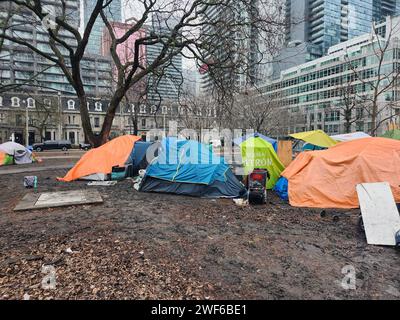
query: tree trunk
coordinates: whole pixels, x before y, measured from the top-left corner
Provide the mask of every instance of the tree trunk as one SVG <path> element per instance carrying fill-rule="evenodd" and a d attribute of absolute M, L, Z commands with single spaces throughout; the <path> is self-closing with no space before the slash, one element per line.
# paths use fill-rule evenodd
<path fill-rule="evenodd" d="M 346 134 L 347 133 L 351 133 L 351 124 L 349 120 L 346 120 L 345 127 Z"/>
<path fill-rule="evenodd" d="M 136 114 L 133 120 L 132 118 L 133 122 L 134 129 L 133 131 L 133 135 L 137 136 L 138 134 L 138 118 Z"/>
<path fill-rule="evenodd" d="M 95 146 L 99 146 L 104 144 L 108 141 L 112 127 L 112 124 L 115 117 L 115 113 L 118 107 L 124 96 L 124 93 L 123 89 L 119 89 L 115 94 L 111 100 L 102 126 L 102 129 L 99 136 L 95 137 Z"/>
<path fill-rule="evenodd" d="M 376 99 L 373 103 L 372 109 L 371 122 L 371 136 L 375 137 L 376 135 L 377 127 L 377 119 L 378 107 Z"/>
<path fill-rule="evenodd" d="M 89 142 L 93 147 L 97 147 L 99 146 L 97 137 L 93 133 L 90 121 L 89 111 L 87 107 L 87 98 L 85 94 L 83 93 L 84 94 L 78 95 L 78 96 L 80 107 L 80 112 L 82 124 L 82 129 L 83 127 L 85 137 L 85 141 Z"/>

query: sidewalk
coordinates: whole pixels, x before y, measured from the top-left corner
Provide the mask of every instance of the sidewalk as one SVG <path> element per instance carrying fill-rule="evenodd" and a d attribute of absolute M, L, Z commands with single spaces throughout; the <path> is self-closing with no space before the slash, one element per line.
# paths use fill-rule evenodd
<path fill-rule="evenodd" d="M 28 173 L 44 171 L 51 170 L 66 169 L 70 169 L 74 165 L 68 164 L 70 165 L 57 165 L 49 166 L 35 167 L 31 167 L 15 168 L 15 166 L 12 166 L 12 168 L 2 168 L 2 170 L 0 170 L 0 176 L 2 175 L 6 175 L 22 173 Z"/>

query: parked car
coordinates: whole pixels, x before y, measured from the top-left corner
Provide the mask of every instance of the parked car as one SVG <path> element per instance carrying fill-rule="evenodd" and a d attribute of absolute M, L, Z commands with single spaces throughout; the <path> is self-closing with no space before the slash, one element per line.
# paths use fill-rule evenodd
<path fill-rule="evenodd" d="M 62 151 L 66 151 L 72 147 L 70 141 L 68 140 L 47 140 L 49 141 L 45 141 L 42 143 L 37 143 L 33 144 L 33 150 L 39 152 L 43 151 L 44 150 L 54 150 L 61 149 Z"/>
<path fill-rule="evenodd" d="M 79 146 L 80 149 L 83 150 L 87 151 L 88 150 L 92 148 L 92 145 L 89 143 L 80 143 Z"/>

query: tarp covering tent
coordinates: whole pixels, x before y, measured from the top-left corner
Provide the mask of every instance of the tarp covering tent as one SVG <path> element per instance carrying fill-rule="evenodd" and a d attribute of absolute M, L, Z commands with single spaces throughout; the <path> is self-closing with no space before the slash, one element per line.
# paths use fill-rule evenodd
<path fill-rule="evenodd" d="M 336 141 L 341 142 L 351 141 L 354 140 L 371 137 L 371 136 L 364 132 L 353 132 L 355 133 L 350 133 L 337 135 L 329 136 Z"/>
<path fill-rule="evenodd" d="M 288 180 L 284 177 L 280 177 L 273 189 L 278 195 L 282 200 L 288 201 Z"/>
<path fill-rule="evenodd" d="M 389 182 L 396 200 L 400 203 L 400 141 L 383 138 L 366 138 L 342 143 L 323 151 L 302 152 L 281 175 L 289 180 L 288 189 L 289 201 L 292 206 L 301 207 L 330 208 L 357 208 L 359 204 L 356 189 L 357 184 L 373 182 Z"/>
<path fill-rule="evenodd" d="M 147 168 L 146 173 L 140 185 L 139 191 L 150 192 L 156 192 L 171 193 L 209 198 L 222 198 L 220 197 L 233 198 L 243 196 L 246 192 L 245 188 L 236 178 L 222 157 L 214 155 L 209 146 L 190 140 L 181 140 L 171 137 L 162 140 L 158 155 Z"/>
<path fill-rule="evenodd" d="M 103 180 L 106 175 L 112 173 L 112 166 L 121 166 L 125 165 L 132 152 L 135 144 L 141 138 L 133 135 L 125 135 L 116 138 L 97 148 L 92 149 L 82 156 L 80 160 L 76 164 L 66 175 L 64 178 L 59 178 L 59 180 L 67 182 L 84 178 L 94 180 Z"/>
<path fill-rule="evenodd" d="M 275 151 L 270 143 L 259 137 L 254 137 L 247 140 L 240 145 L 241 149 L 242 160 L 245 176 L 252 172 L 255 168 L 268 170 L 270 177 L 267 183 L 267 189 L 272 189 L 275 184 L 279 178 L 281 173 L 284 169 L 284 166 L 279 159 Z"/>
<path fill-rule="evenodd" d="M 1 152 L 8 155 L 13 157 L 13 162 L 16 164 L 29 164 L 35 161 L 34 156 L 33 158 L 32 152 L 22 145 L 14 142 L 9 141 L 2 144 L 0 144 L 0 152 Z M 8 163 L 9 165 L 9 161 L 7 161 Z"/>
<path fill-rule="evenodd" d="M 312 131 L 304 132 L 300 133 L 290 134 L 290 136 L 296 139 L 301 140 L 314 145 L 321 147 L 329 148 L 337 144 L 339 142 L 337 142 L 327 135 L 324 131 L 320 130 L 316 130 Z"/>
<path fill-rule="evenodd" d="M 278 149 L 278 141 L 269 137 L 266 136 L 256 132 L 257 133 L 250 134 L 240 137 L 237 138 L 233 140 L 234 144 L 239 145 L 244 142 L 251 138 L 258 137 L 272 144 L 272 145 L 276 153 Z"/>
<path fill-rule="evenodd" d="M 381 136 L 381 137 L 393 139 L 398 140 L 400 140 L 400 131 L 399 129 L 396 129 L 388 131 L 386 133 Z"/>
<path fill-rule="evenodd" d="M 6 165 L 10 165 L 13 164 L 13 157 L 3 152 L 0 152 L 0 166 Z"/>

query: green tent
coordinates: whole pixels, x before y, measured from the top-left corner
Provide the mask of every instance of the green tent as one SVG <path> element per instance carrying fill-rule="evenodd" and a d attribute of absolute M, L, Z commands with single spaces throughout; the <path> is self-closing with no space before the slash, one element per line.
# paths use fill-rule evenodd
<path fill-rule="evenodd" d="M 267 169 L 270 175 L 270 178 L 267 184 L 267 189 L 272 189 L 276 183 L 279 178 L 281 173 L 284 169 L 284 166 L 279 159 L 271 143 L 270 143 L 259 137 L 254 137 L 247 140 L 240 145 L 243 165 L 246 176 L 256 168 L 263 169 Z"/>
<path fill-rule="evenodd" d="M 398 129 L 394 129 L 396 130 L 392 130 L 388 131 L 383 135 L 381 137 L 393 139 L 398 140 L 400 140 L 400 130 Z"/>

